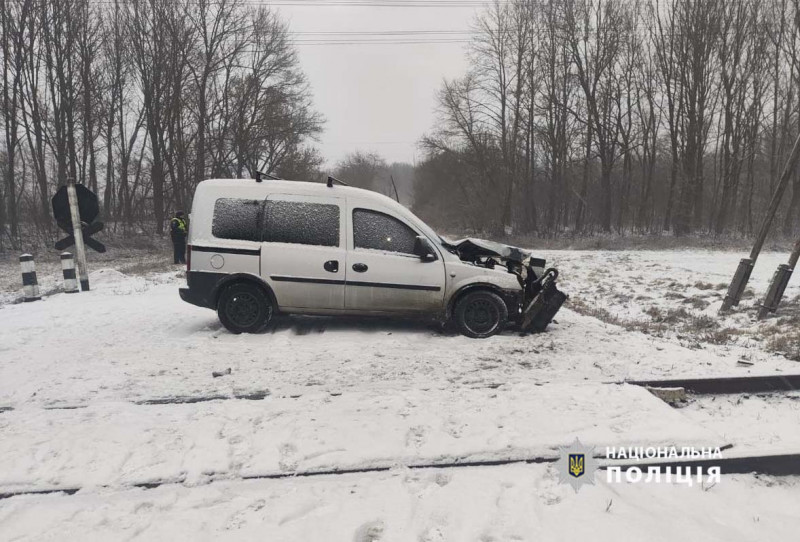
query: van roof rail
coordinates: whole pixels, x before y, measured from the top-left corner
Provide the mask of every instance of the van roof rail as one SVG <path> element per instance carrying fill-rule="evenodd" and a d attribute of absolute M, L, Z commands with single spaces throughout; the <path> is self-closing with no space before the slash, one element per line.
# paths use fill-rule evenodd
<path fill-rule="evenodd" d="M 271 180 L 281 180 L 280 178 L 270 174 L 259 171 L 256 171 L 254 177 L 256 182 L 260 183 L 263 180 L 262 177 L 265 177 Z"/>
<path fill-rule="evenodd" d="M 334 182 L 339 184 L 343 186 L 349 186 L 348 184 L 334 177 L 330 176 L 328 176 L 327 181 L 327 185 L 329 188 L 332 187 Z"/>

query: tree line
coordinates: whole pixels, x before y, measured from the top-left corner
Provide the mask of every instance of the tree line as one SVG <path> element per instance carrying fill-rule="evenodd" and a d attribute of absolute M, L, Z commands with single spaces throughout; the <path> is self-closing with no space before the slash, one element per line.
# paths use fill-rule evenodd
<path fill-rule="evenodd" d="M 50 196 L 69 176 L 86 185 L 101 198 L 104 216 L 124 229 L 144 228 L 161 233 L 171 210 L 188 206 L 195 184 L 204 178 L 253 176 L 256 171 L 300 178 L 313 174 L 323 160 L 308 141 L 321 131 L 322 118 L 312 107 L 309 89 L 285 24 L 270 8 L 239 0 L 0 0 L 0 64 L 2 79 L 0 172 L 0 248 L 4 242 L 18 247 L 23 236 L 51 230 Z"/>
<path fill-rule="evenodd" d="M 423 139 L 427 158 L 416 167 L 415 210 L 440 227 L 551 234 L 604 232 L 750 234 L 759 224 L 800 126 L 800 9 L 796 0 L 497 0 L 478 17 L 469 49 L 470 69 L 463 77 L 444 83 L 438 94 L 439 127 Z M 800 175 L 794 171 L 791 195 L 780 209 L 779 223 L 786 236 L 797 232 L 800 215 Z"/>
<path fill-rule="evenodd" d="M 414 211 L 441 228 L 541 234 L 609 232 L 749 234 L 757 227 L 800 126 L 800 0 L 497 0 L 477 18 L 469 51 L 470 69 L 464 76 L 444 83 L 438 93 L 438 127 L 421 140 L 426 158 L 414 168 L 387 164 L 375 155 L 356 153 L 339 162 L 336 172 L 346 180 L 409 202 L 413 181 Z M 188 207 L 195 184 L 207 177 L 248 177 L 259 171 L 302 180 L 318 179 L 322 158 L 309 142 L 323 129 L 286 26 L 272 9 L 243 0 L 0 0 L 0 139 L 0 245 L 19 246 L 25 235 L 52 236 L 49 198 L 68 176 L 99 194 L 105 219 L 125 231 L 135 229 L 161 233 L 171 210 Z M 779 227 L 785 235 L 797 233 L 800 220 L 800 175 L 794 172 L 789 196 L 779 211 Z"/>
<path fill-rule="evenodd" d="M 351 186 L 371 190 L 382 194 L 410 207 L 414 199 L 415 167 L 411 164 L 400 162 L 389 163 L 377 153 L 371 152 L 356 151 L 347 155 L 336 164 L 334 171 L 334 175 Z"/>

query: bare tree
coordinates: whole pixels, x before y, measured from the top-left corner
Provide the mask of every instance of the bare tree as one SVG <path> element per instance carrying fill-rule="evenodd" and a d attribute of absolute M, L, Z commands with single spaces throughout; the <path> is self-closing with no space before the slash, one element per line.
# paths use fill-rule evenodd
<path fill-rule="evenodd" d="M 28 19 L 31 15 L 32 7 L 32 0 L 21 2 L 10 2 L 6 0 L 0 0 L 0 47 L 2 51 L 2 79 L 3 97 L 2 119 L 4 128 L 5 158 L 3 198 L 0 202 L 0 248 L 1 248 L 7 220 L 10 227 L 10 237 L 12 246 L 19 246 L 19 221 L 17 204 L 16 157 L 20 140 L 19 135 L 18 110 L 20 106 L 25 56 L 24 49 L 24 38 Z"/>
<path fill-rule="evenodd" d="M 600 190 L 601 194 L 600 225 L 604 231 L 611 231 L 612 193 L 611 180 L 612 170 L 618 157 L 619 133 L 618 69 L 624 37 L 630 32 L 631 18 L 627 16 L 626 5 L 620 0 L 578 0 L 566 3 L 565 30 L 579 84 L 583 90 L 587 114 L 586 124 L 592 128 L 600 165 Z"/>

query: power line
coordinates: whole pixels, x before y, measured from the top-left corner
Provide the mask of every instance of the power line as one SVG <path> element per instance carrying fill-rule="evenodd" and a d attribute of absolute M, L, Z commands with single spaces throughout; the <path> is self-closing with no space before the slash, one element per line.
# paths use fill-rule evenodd
<path fill-rule="evenodd" d="M 290 32 L 289 42 L 296 45 L 360 45 L 365 44 L 396 45 L 468 43 L 475 32 L 466 30 L 387 30 L 385 31 L 344 31 L 312 32 Z"/>
<path fill-rule="evenodd" d="M 376 40 L 374 41 L 341 41 L 319 42 L 290 42 L 294 45 L 305 46 L 319 46 L 323 45 L 327 46 L 332 45 L 416 45 L 439 44 L 459 44 L 468 43 L 468 40 L 443 40 L 437 41 L 427 40 L 405 41 Z"/>
<path fill-rule="evenodd" d="M 387 30 L 383 31 L 339 31 L 317 32 L 289 32 L 293 35 L 314 36 L 312 35 L 329 36 L 394 36 L 417 35 L 423 36 L 428 35 L 469 35 L 478 34 L 479 32 L 468 30 Z"/>
<path fill-rule="evenodd" d="M 324 1 L 302 0 L 285 0 L 269 1 L 243 0 L 235 3 L 238 5 L 259 7 L 284 6 L 307 7 L 376 7 L 399 8 L 455 8 L 482 7 L 493 4 L 495 0 L 366 0 L 330 0 Z M 88 0 L 89 4 L 112 5 L 116 4 L 115 0 Z M 219 5 L 224 2 L 220 0 L 209 0 L 206 5 Z M 187 0 L 185 4 L 196 5 L 200 4 L 199 0 Z M 134 0 L 118 0 L 118 4 L 130 4 Z M 512 0 L 500 0 L 501 3 L 507 3 Z M 234 3 L 229 1 L 228 5 Z"/>
<path fill-rule="evenodd" d="M 332 0 L 328 2 L 315 2 L 308 0 L 286 0 L 282 1 L 260 2 L 247 2 L 248 4 L 255 5 L 294 6 L 333 7 L 393 7 L 397 8 L 418 7 L 482 7 L 493 3 L 492 0 L 460 0 L 451 2 L 444 0 L 411 0 L 407 1 L 393 0 L 372 0 L 361 2 L 354 0 Z"/>
<path fill-rule="evenodd" d="M 383 30 L 379 31 L 324 31 L 290 32 L 287 39 L 293 45 L 371 45 L 375 44 L 392 45 L 470 43 L 469 38 L 477 32 L 470 30 Z"/>
<path fill-rule="evenodd" d="M 292 39 L 286 40 L 292 43 L 321 43 L 325 44 L 348 43 L 364 43 L 368 44 L 373 43 L 391 43 L 395 42 L 418 43 L 466 43 L 470 41 L 466 39 L 457 39 L 436 38 L 432 39 L 346 39 L 336 40 L 314 39 Z"/>

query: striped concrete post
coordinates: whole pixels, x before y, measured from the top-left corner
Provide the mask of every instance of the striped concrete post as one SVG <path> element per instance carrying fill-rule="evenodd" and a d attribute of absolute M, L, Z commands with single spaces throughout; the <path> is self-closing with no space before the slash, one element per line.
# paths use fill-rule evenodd
<path fill-rule="evenodd" d="M 24 300 L 26 302 L 35 301 L 41 299 L 39 289 L 34 260 L 33 256 L 30 254 L 24 254 L 20 256 L 20 262 L 22 277 Z"/>
<path fill-rule="evenodd" d="M 75 264 L 73 256 L 70 252 L 65 252 L 60 255 L 64 282 L 64 289 L 65 293 L 78 293 L 79 291 L 76 277 Z"/>

